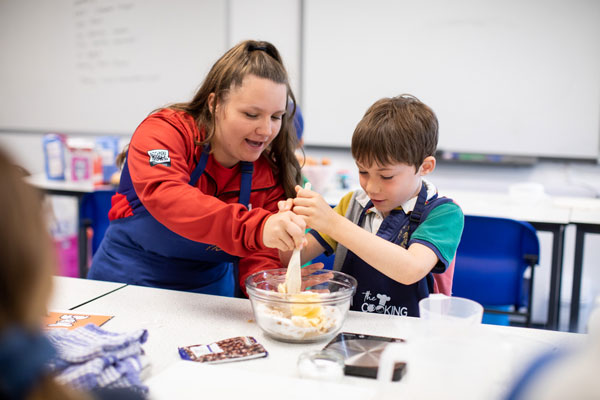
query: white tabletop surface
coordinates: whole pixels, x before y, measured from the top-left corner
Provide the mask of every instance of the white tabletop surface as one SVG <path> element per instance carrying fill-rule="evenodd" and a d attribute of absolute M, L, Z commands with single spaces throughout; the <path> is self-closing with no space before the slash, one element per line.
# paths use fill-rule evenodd
<path fill-rule="evenodd" d="M 571 212 L 571 223 L 587 224 L 600 225 L 600 210 L 591 210 L 573 209 Z"/>
<path fill-rule="evenodd" d="M 249 374 L 257 379 L 259 375 L 264 382 L 286 381 L 290 384 L 300 381 L 296 365 L 299 355 L 305 351 L 321 349 L 327 342 L 304 344 L 293 344 L 280 342 L 265 336 L 255 322 L 249 300 L 197 294 L 133 286 L 128 286 L 77 308 L 77 312 L 115 315 L 102 327 L 108 330 L 122 332 L 142 328 L 148 329 L 148 340 L 143 346 L 150 360 L 151 366 L 144 376 L 150 378 L 151 386 L 168 390 L 169 386 L 188 385 L 199 388 L 195 395 L 202 393 L 199 384 L 206 385 L 205 391 L 211 383 L 202 381 L 202 368 L 187 367 L 182 370 L 177 348 L 181 346 L 210 343 L 235 336 L 253 336 L 268 350 L 268 357 L 257 359 L 209 366 L 220 369 L 209 370 L 212 375 L 221 376 L 220 381 L 225 381 L 228 376 Z M 494 380 L 486 383 L 479 376 L 477 385 L 470 387 L 474 399 L 484 394 L 487 399 L 497 398 L 512 383 L 513 376 L 534 354 L 581 341 L 584 335 L 520 328 L 482 325 L 468 335 L 470 343 L 483 344 L 476 355 L 468 351 L 470 345 L 462 339 L 461 344 L 448 346 L 444 343 L 444 348 L 460 349 L 465 356 L 455 357 L 456 361 L 442 367 L 451 371 L 464 369 L 469 352 L 477 364 L 486 359 L 486 377 Z M 404 338 L 415 343 L 423 327 L 423 320 L 416 318 L 391 316 L 354 312 L 350 311 L 341 331 Z M 341 382 L 345 387 L 356 387 L 357 393 L 379 387 L 375 380 L 355 377 L 344 377 Z M 445 393 L 453 393 L 467 399 L 464 383 L 455 380 L 474 378 L 465 373 L 458 376 L 450 374 L 452 380 L 443 385 Z M 404 383 L 394 383 L 393 390 L 411 394 L 416 388 L 403 379 Z M 241 396 L 244 392 L 243 385 L 239 388 L 228 388 L 228 394 L 237 393 Z M 198 383 L 189 382 L 190 377 L 197 369 Z M 286 397 L 280 393 L 263 398 Z M 499 371 L 487 371 L 494 367 Z M 208 380 L 216 382 L 216 376 Z"/>
<path fill-rule="evenodd" d="M 31 184 L 39 188 L 46 190 L 52 190 L 85 193 L 91 193 L 95 191 L 112 190 L 116 188 L 111 185 L 95 185 L 90 181 L 51 180 L 47 179 L 46 175 L 42 173 L 43 174 L 37 174 L 27 177 L 27 181 Z"/>
<path fill-rule="evenodd" d="M 452 198 L 461 208 L 465 214 L 472 215 L 510 218 L 523 221 L 534 222 L 566 224 L 570 223 L 570 217 L 571 207 L 561 204 L 555 204 L 552 198 L 546 196 L 534 199 L 524 197 L 512 196 L 507 193 L 497 192 L 485 192 L 461 190 L 447 190 L 440 194 Z"/>
<path fill-rule="evenodd" d="M 600 199 L 590 198 L 579 198 L 561 197 L 555 199 L 555 204 L 559 204 L 567 206 L 571 208 L 570 223 L 578 223 L 600 225 Z"/>
<path fill-rule="evenodd" d="M 49 310 L 64 311 L 82 304 L 126 285 L 122 283 L 107 282 L 59 276 L 55 276 L 53 280 L 53 293 L 49 305 Z"/>
<path fill-rule="evenodd" d="M 461 208 L 464 214 L 471 215 L 518 219 L 522 221 L 564 224 L 569 224 L 573 204 L 579 204 L 567 198 L 562 198 L 563 201 L 555 202 L 555 198 L 548 196 L 542 196 L 534 200 L 530 197 L 522 196 L 512 196 L 504 192 L 497 192 L 455 189 L 440 191 L 440 195 L 453 199 Z M 324 198 L 331 204 L 336 204 L 348 191 L 337 190 L 328 192 Z"/>

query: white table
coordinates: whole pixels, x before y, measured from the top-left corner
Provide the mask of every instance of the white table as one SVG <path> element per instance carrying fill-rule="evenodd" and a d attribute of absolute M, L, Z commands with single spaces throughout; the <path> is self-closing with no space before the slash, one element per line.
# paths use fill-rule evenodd
<path fill-rule="evenodd" d="M 70 310 L 104 295 L 126 286 L 126 284 L 122 283 L 109 282 L 89 280 L 58 276 L 53 277 L 53 293 L 48 306 L 49 310 Z"/>
<path fill-rule="evenodd" d="M 535 199 L 513 196 L 503 192 L 488 192 L 464 190 L 444 190 L 441 195 L 452 198 L 460 205 L 465 214 L 473 215 L 499 217 L 509 218 L 523 221 L 544 223 L 561 224 L 568 224 L 570 221 L 571 205 L 560 202 L 556 202 L 554 197 L 542 197 Z"/>
<path fill-rule="evenodd" d="M 81 193 L 79 194 L 91 193 L 95 191 L 110 190 L 114 190 L 114 185 L 95 185 L 90 181 L 80 181 L 82 182 L 66 180 L 51 180 L 46 177 L 44 173 L 36 174 L 27 177 L 27 181 L 31 184 L 39 188 L 49 192 L 55 192 L 71 194 L 74 193 Z"/>
<path fill-rule="evenodd" d="M 110 315 L 115 316 L 102 327 L 112 331 L 129 331 L 145 327 L 149 332 L 148 340 L 143 347 L 151 362 L 149 378 L 156 380 L 179 365 L 178 346 L 209 343 L 236 336 L 252 336 L 265 346 L 270 355 L 265 358 L 212 366 L 222 370 L 209 370 L 215 374 L 249 374 L 262 377 L 264 381 L 283 381 L 296 382 L 298 377 L 296 365 L 299 355 L 303 352 L 322 348 L 327 342 L 307 344 L 290 344 L 277 341 L 264 335 L 254 320 L 249 300 L 142 287 L 129 285 L 116 291 L 76 308 L 76 312 Z M 534 349 L 548 349 L 581 340 L 583 335 L 569 333 L 512 327 L 482 326 L 481 329 L 493 338 L 488 348 L 493 349 L 501 342 L 507 343 L 513 351 L 503 352 L 504 356 L 519 356 L 524 358 L 512 358 L 512 365 L 524 365 Z M 401 337 L 412 340 L 424 322 L 417 318 L 389 316 L 355 312 L 350 312 L 342 328 L 343 331 L 384 336 Z M 511 373 L 515 373 L 516 369 L 507 368 L 505 362 L 497 362 L 499 373 L 489 371 L 497 382 L 493 388 L 482 386 L 475 387 L 479 394 L 485 392 L 488 399 L 499 396 L 512 379 Z M 344 377 L 341 383 L 355 387 L 359 390 L 377 387 L 376 381 L 367 378 Z M 174 386 L 184 384 L 197 389 L 196 396 L 202 393 L 202 374 L 198 372 L 198 382 L 172 382 Z M 455 398 L 463 392 L 462 384 L 456 383 L 448 388 L 449 398 Z M 244 395 L 244 387 L 235 388 L 232 381 L 232 390 L 240 395 Z M 414 390 L 405 385 L 397 386 L 398 390 Z M 277 398 L 269 395 L 265 398 Z"/>

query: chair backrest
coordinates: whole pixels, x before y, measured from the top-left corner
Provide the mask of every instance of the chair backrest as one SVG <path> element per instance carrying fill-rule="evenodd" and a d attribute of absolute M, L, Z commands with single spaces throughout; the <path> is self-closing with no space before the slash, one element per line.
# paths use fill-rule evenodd
<path fill-rule="evenodd" d="M 466 215 L 463 233 L 456 255 L 456 264 L 454 274 L 453 295 L 467 298 L 477 301 L 485 306 L 504 305 L 514 305 L 518 307 L 524 305 L 523 290 L 523 276 L 526 268 L 537 264 L 539 257 L 539 242 L 535 228 L 526 222 L 503 218 L 472 216 Z"/>

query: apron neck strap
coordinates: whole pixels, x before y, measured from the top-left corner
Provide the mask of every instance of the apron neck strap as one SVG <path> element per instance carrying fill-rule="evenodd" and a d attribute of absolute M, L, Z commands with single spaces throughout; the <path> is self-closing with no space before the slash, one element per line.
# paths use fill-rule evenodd
<path fill-rule="evenodd" d="M 207 164 L 208 159 L 210 152 L 210 144 L 204 144 L 203 149 L 200 160 L 190 176 L 189 184 L 196 187 L 198 180 L 203 173 Z"/>
<path fill-rule="evenodd" d="M 240 191 L 239 202 L 249 208 L 249 204 L 250 198 L 251 188 L 253 169 L 253 162 L 240 161 L 241 175 L 241 180 Z"/>
<path fill-rule="evenodd" d="M 409 224 L 408 237 L 411 237 L 412 234 L 416 229 L 420 223 L 424 211 L 425 205 L 427 198 L 427 186 L 423 181 L 421 189 L 418 196 L 417 201 L 413 210 L 409 215 Z"/>
<path fill-rule="evenodd" d="M 241 178 L 239 202 L 247 207 L 249 207 L 251 188 L 253 169 L 254 166 L 252 162 L 241 161 L 240 164 L 241 174 Z M 198 180 L 205 170 L 210 152 L 210 144 L 205 144 L 199 161 L 197 165 L 190 176 L 189 184 L 196 187 Z"/>

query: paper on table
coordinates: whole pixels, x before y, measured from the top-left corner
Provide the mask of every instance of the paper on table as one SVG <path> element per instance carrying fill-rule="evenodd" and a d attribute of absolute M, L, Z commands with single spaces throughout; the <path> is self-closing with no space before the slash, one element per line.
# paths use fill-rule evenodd
<path fill-rule="evenodd" d="M 90 323 L 100 327 L 114 316 L 76 313 L 69 311 L 49 311 L 44 319 L 43 328 L 47 330 L 52 329 L 65 329 L 72 330 Z"/>

